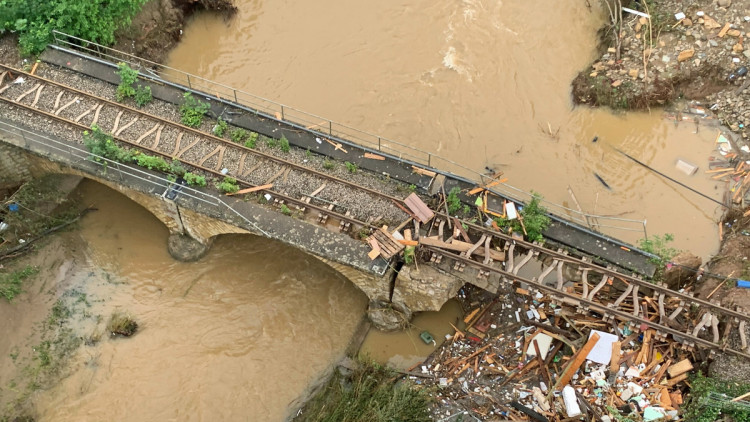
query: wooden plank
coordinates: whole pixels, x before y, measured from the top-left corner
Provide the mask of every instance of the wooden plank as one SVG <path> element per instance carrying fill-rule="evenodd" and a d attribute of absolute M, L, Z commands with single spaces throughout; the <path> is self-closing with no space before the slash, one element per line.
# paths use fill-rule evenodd
<path fill-rule="evenodd" d="M 667 386 L 669 387 L 673 387 L 674 386 L 680 382 L 686 379 L 688 375 L 685 373 L 683 374 L 671 379 L 667 382 Z"/>
<path fill-rule="evenodd" d="M 397 242 L 403 245 L 408 246 L 418 246 L 419 244 L 419 242 L 418 241 L 410 240 L 401 240 L 397 239 Z"/>
<path fill-rule="evenodd" d="M 385 157 L 375 154 L 369 153 L 365 153 L 364 156 L 364 158 L 372 159 L 377 160 L 384 161 L 385 159 Z"/>
<path fill-rule="evenodd" d="M 255 192 L 258 191 L 268 189 L 274 186 L 272 185 L 274 184 L 264 184 L 266 185 L 262 185 L 244 189 L 242 189 L 234 193 L 228 193 L 225 195 L 230 196 L 237 195 Z"/>
<path fill-rule="evenodd" d="M 416 219 L 422 223 L 425 223 L 429 221 L 434 217 L 434 212 L 414 193 L 412 193 L 404 199 L 404 202 L 409 209 L 413 212 L 416 217 Z"/>
<path fill-rule="evenodd" d="M 413 173 L 415 173 L 431 177 L 435 177 L 436 173 L 432 171 L 431 171 L 415 166 L 412 165 Z"/>
<path fill-rule="evenodd" d="M 459 221 L 457 217 L 452 217 L 455 227 L 457 228 L 465 242 L 471 242 L 471 240 L 461 224 L 460 219 Z"/>
<path fill-rule="evenodd" d="M 687 359 L 683 359 L 683 360 L 673 365 L 668 368 L 667 372 L 670 378 L 678 377 L 678 376 L 683 374 L 693 369 L 692 363 Z"/>
<path fill-rule="evenodd" d="M 619 363 L 621 347 L 621 342 L 617 341 L 612 344 L 612 348 L 610 366 L 610 373 L 617 373 L 620 367 Z"/>
<path fill-rule="evenodd" d="M 719 39 L 720 38 L 723 38 L 729 30 L 731 28 L 731 24 L 728 22 L 727 22 L 718 34 Z"/>
<path fill-rule="evenodd" d="M 323 184 L 310 194 L 308 196 L 312 198 L 313 197 L 314 197 L 322 191 L 327 185 L 328 184 L 324 183 Z"/>
<path fill-rule="evenodd" d="M 559 390 L 559 387 L 563 387 L 568 384 L 574 374 L 585 360 L 588 354 L 593 348 L 598 341 L 600 337 L 597 333 L 593 333 L 589 339 L 581 349 L 576 354 L 574 358 L 564 371 L 558 380 L 555 386 L 555 390 Z"/>

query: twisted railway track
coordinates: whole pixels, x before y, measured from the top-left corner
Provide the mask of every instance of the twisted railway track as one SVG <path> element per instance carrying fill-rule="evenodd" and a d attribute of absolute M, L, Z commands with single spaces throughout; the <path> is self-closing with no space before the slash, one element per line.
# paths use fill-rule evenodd
<path fill-rule="evenodd" d="M 750 326 L 750 315 L 740 310 L 723 308 L 717 301 L 708 301 L 684 292 L 676 291 L 659 284 L 594 263 L 591 259 L 575 257 L 560 249 L 554 250 L 532 243 L 474 224 L 462 222 L 465 235 L 454 225 L 453 233 L 446 233 L 445 228 L 448 219 L 445 214 L 437 214 L 436 220 L 422 236 L 429 237 L 433 242 L 424 241 L 420 246 L 429 261 L 439 263 L 444 259 L 452 260 L 452 269 L 463 272 L 467 265 L 478 270 L 477 277 L 488 279 L 490 274 L 495 274 L 506 287 L 510 285 L 528 290 L 532 295 L 538 292 L 548 295 L 554 303 L 574 308 L 578 314 L 598 314 L 604 321 L 631 323 L 642 331 L 654 328 L 657 339 L 666 339 L 668 335 L 687 349 L 700 348 L 711 352 L 722 351 L 750 359 L 747 330 Z M 538 276 L 531 279 L 517 275 L 534 258 L 548 261 Z M 473 241 L 471 247 L 461 253 L 449 244 L 461 238 Z M 501 265 L 493 261 L 490 249 L 493 245 L 504 254 L 505 262 Z M 567 266 L 577 274 L 573 281 L 564 277 Z M 484 252 L 477 256 L 476 251 Z"/>
<path fill-rule="evenodd" d="M 368 187 L 233 142 L 144 111 L 130 107 L 52 80 L 0 64 L 0 100 L 17 107 L 84 131 L 94 125 L 111 134 L 116 141 L 169 160 L 176 159 L 185 164 L 217 177 L 224 177 L 226 169 L 241 187 L 250 188 L 273 184 L 273 188 L 258 189 L 257 193 L 270 193 L 275 199 L 275 205 L 289 204 L 306 214 L 308 210 L 317 211 L 317 220 L 330 228 L 338 223 L 339 230 L 353 232 L 362 227 L 376 228 L 364 219 L 368 216 L 356 214 L 357 203 L 369 202 L 382 211 L 384 216 L 397 216 L 401 221 L 408 216 L 393 202 L 399 203 L 401 199 Z M 272 176 L 253 181 L 255 171 L 262 167 L 273 168 Z M 25 79 L 24 84 L 14 84 L 13 80 L 19 76 Z M 348 189 L 346 196 L 338 188 Z"/>

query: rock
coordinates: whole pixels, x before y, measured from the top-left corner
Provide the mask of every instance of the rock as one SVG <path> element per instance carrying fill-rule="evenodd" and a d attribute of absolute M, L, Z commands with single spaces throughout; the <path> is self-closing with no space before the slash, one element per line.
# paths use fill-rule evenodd
<path fill-rule="evenodd" d="M 638 77 L 639 70 L 637 69 L 632 69 L 628 71 L 628 75 L 634 79 Z"/>
<path fill-rule="evenodd" d="M 742 44 L 741 43 L 737 43 L 732 47 L 732 51 L 735 53 L 743 52 L 744 50 L 744 48 Z"/>
<path fill-rule="evenodd" d="M 397 303 L 387 303 L 384 301 L 372 301 L 369 305 L 367 313 L 370 320 L 376 328 L 386 332 L 405 329 L 412 318 L 412 312 L 407 308 Z"/>
<path fill-rule="evenodd" d="M 694 64 L 696 67 L 700 66 L 701 62 L 701 60 L 700 59 L 696 59 L 694 60 Z"/>
<path fill-rule="evenodd" d="M 664 280 L 667 286 L 672 289 L 678 289 L 684 286 L 690 278 L 695 277 L 696 272 L 702 263 L 702 259 L 688 252 L 681 252 L 670 261 L 674 264 L 664 272 Z"/>
<path fill-rule="evenodd" d="M 689 59 L 693 57 L 695 50 L 691 49 L 690 50 L 686 50 L 679 53 L 678 58 L 678 62 L 682 62 Z"/>
<path fill-rule="evenodd" d="M 727 8 L 728 7 L 731 5 L 731 0 L 718 0 L 718 6 L 721 7 Z"/>
<path fill-rule="evenodd" d="M 712 18 L 706 15 L 703 19 L 704 28 L 705 27 L 708 29 L 713 29 L 720 28 L 722 25 Z"/>
<path fill-rule="evenodd" d="M 196 261 L 203 257 L 208 251 L 210 248 L 210 244 L 204 244 L 197 240 L 187 235 L 176 233 L 172 233 L 168 239 L 168 251 L 173 258 L 182 262 L 189 262 Z"/>
<path fill-rule="evenodd" d="M 618 87 L 622 84 L 622 80 L 618 80 L 614 81 L 611 85 L 613 87 Z"/>
<path fill-rule="evenodd" d="M 747 58 L 750 58 L 750 50 L 744 50 L 743 53 Z"/>
<path fill-rule="evenodd" d="M 718 47 L 718 42 L 715 40 L 711 39 L 709 40 L 708 41 L 710 46 L 717 47 Z"/>
<path fill-rule="evenodd" d="M 687 27 L 693 26 L 692 25 L 693 23 L 691 19 L 689 18 L 685 18 L 682 22 L 683 25 Z"/>
<path fill-rule="evenodd" d="M 741 35 L 741 31 L 734 29 L 732 29 L 727 31 L 726 35 L 734 37 L 738 37 Z"/>

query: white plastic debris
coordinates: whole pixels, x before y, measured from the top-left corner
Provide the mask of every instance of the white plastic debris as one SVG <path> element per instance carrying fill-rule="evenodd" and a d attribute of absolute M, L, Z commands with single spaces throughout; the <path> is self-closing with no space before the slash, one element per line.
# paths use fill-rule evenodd
<path fill-rule="evenodd" d="M 265 194 L 264 196 L 267 201 L 271 201 L 272 197 L 270 194 Z"/>
<path fill-rule="evenodd" d="M 228 168 L 224 168 L 221 170 L 221 174 L 223 175 L 227 175 L 229 172 Z"/>
<path fill-rule="evenodd" d="M 696 14 L 698 17 L 702 17 L 706 14 L 702 11 L 697 11 Z"/>
<path fill-rule="evenodd" d="M 679 21 L 680 21 L 686 18 L 686 17 L 685 13 L 681 12 L 679 12 L 675 14 L 675 19 Z"/>
<path fill-rule="evenodd" d="M 25 79 L 24 78 L 19 76 L 17 79 L 15 79 L 13 83 L 16 84 L 21 84 L 25 83 Z"/>
<path fill-rule="evenodd" d="M 567 416 L 571 418 L 581 415 L 581 411 L 576 399 L 575 389 L 569 385 L 566 385 L 563 389 L 562 393 Z"/>
<path fill-rule="evenodd" d="M 318 137 L 315 138 L 315 139 L 318 144 L 322 144 L 322 140 Z"/>

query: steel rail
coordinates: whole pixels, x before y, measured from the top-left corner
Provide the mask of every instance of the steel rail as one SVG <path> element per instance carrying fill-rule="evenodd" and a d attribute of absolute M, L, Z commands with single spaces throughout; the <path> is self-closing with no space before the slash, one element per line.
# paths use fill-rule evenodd
<path fill-rule="evenodd" d="M 265 189 L 261 191 L 266 191 L 290 203 L 304 207 L 308 207 L 319 212 L 356 225 L 367 227 L 373 229 L 378 229 L 376 227 L 352 217 L 343 215 L 332 210 L 309 203 L 277 192 L 270 189 Z M 0 100 L 13 105 L 44 116 L 68 125 L 77 127 L 84 130 L 89 130 L 87 126 L 76 122 L 27 105 L 18 103 L 10 99 L 0 96 Z M 171 155 L 112 135 L 113 139 L 138 149 L 144 150 L 166 158 L 171 158 Z M 220 171 L 213 170 L 188 161 L 181 161 L 190 166 L 220 177 L 225 177 Z M 259 186 L 236 177 L 237 182 L 250 187 L 255 187 Z"/>
<path fill-rule="evenodd" d="M 746 320 L 750 322 L 750 315 L 724 308 L 709 301 L 667 288 L 661 285 L 657 284 L 601 266 L 589 260 L 583 260 L 567 254 L 533 243 L 520 239 L 516 239 L 511 236 L 504 233 L 488 229 L 472 223 L 462 222 L 470 228 L 482 234 L 491 235 L 509 242 L 514 242 L 524 248 L 533 250 L 550 256 L 555 259 L 586 268 L 590 268 L 594 272 L 618 278 L 628 283 L 632 283 L 641 287 L 647 288 L 682 300 L 691 302 L 701 306 L 719 311 L 727 315 Z M 446 217 L 445 213 L 436 213 L 445 219 Z"/>
<path fill-rule="evenodd" d="M 624 321 L 635 321 L 680 338 L 687 338 L 706 348 L 727 351 L 739 356 L 750 358 L 750 354 L 732 349 L 725 345 L 720 345 L 693 335 L 654 322 L 639 316 L 635 316 L 631 313 L 619 310 L 557 289 L 546 285 L 535 280 L 531 280 L 497 268 L 470 259 L 432 246 L 422 245 L 421 247 L 424 249 L 487 271 L 501 275 L 510 280 L 526 283 L 538 289 L 554 295 L 560 295 L 588 306 L 588 307 L 606 315 L 613 315 Z"/>
<path fill-rule="evenodd" d="M 44 83 L 88 97 L 92 99 L 106 104 L 156 121 L 170 126 L 178 130 L 189 132 L 197 136 L 208 139 L 238 149 L 283 165 L 289 166 L 325 179 L 348 186 L 386 199 L 401 202 L 404 198 L 397 198 L 367 187 L 359 185 L 353 182 L 330 175 L 301 165 L 233 142 L 202 131 L 149 113 L 142 110 L 136 109 L 120 103 L 103 98 L 98 96 L 40 76 L 32 75 L 31 74 L 4 64 L 0 64 L 0 68 L 4 68 L 11 72 L 15 72 Z"/>

